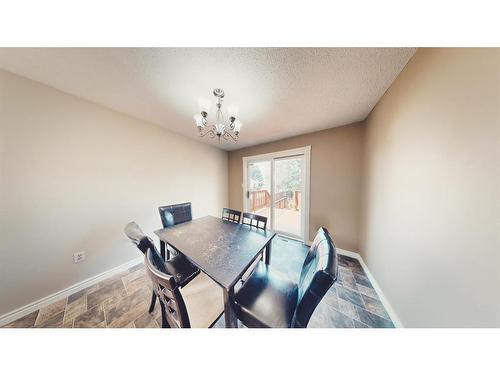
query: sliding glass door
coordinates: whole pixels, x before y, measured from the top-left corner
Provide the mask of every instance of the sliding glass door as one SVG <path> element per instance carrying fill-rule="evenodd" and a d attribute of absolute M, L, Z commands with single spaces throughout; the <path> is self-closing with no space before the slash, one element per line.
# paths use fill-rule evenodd
<path fill-rule="evenodd" d="M 302 238 L 302 229 L 301 204 L 303 189 L 302 177 L 304 165 L 304 155 L 274 159 L 274 187 L 273 191 L 274 217 L 274 230 L 298 238 Z"/>
<path fill-rule="evenodd" d="M 283 235 L 302 240 L 308 240 L 308 205 L 309 147 L 276 153 L 252 156 L 244 158 L 243 168 L 244 172 L 244 210 L 250 212 L 268 217 L 268 227 L 272 230 Z"/>

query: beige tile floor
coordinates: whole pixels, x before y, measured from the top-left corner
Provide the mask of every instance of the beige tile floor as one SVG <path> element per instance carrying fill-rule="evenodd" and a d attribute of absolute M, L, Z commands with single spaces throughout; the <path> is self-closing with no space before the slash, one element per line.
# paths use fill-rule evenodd
<path fill-rule="evenodd" d="M 141 264 L 126 271 L 111 277 L 103 281 L 23 317 L 5 326 L 5 328 L 15 327 L 30 328 L 103 328 L 107 327 L 128 328 L 159 328 L 161 324 L 161 314 L 158 303 L 152 314 L 147 313 L 152 293 L 151 283 L 145 272 L 144 266 Z"/>

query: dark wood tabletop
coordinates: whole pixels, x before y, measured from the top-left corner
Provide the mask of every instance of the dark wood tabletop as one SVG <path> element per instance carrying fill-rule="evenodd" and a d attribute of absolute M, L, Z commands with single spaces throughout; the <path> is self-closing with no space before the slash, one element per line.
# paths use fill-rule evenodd
<path fill-rule="evenodd" d="M 270 243 L 275 235 L 273 232 L 260 229 L 252 228 L 247 225 L 233 223 L 211 216 L 207 216 L 167 228 L 156 230 L 155 232 L 161 240 L 183 254 L 194 264 L 225 289 L 231 289 L 251 264 L 266 247 L 270 247 Z"/>

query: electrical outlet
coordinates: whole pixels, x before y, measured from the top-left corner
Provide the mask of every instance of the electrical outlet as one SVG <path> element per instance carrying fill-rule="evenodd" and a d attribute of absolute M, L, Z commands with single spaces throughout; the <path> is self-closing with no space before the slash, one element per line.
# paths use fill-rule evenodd
<path fill-rule="evenodd" d="M 74 263 L 78 263 L 84 261 L 85 259 L 85 252 L 83 251 L 81 252 L 74 253 L 73 257 L 74 259 Z"/>

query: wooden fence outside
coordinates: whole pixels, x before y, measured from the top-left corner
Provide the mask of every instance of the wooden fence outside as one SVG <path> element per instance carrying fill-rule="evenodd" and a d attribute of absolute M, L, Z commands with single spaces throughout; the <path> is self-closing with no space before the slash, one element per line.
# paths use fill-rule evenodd
<path fill-rule="evenodd" d="M 284 191 L 276 194 L 276 198 L 274 202 L 275 208 L 286 209 L 288 208 L 298 210 L 300 209 L 301 199 L 301 191 Z M 259 190 L 255 191 L 250 191 L 250 204 L 251 212 L 255 212 L 264 208 L 270 206 L 271 198 L 270 194 L 268 190 Z"/>

